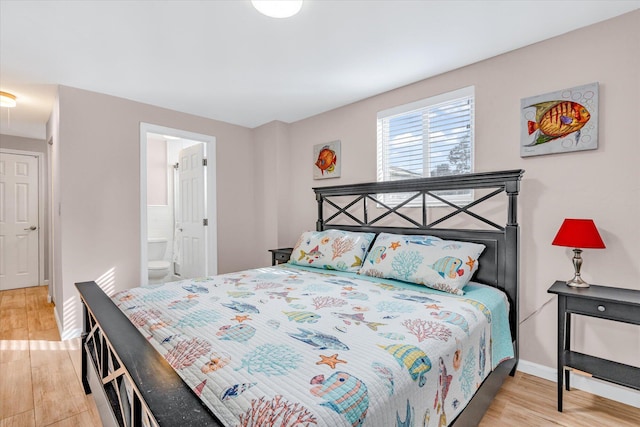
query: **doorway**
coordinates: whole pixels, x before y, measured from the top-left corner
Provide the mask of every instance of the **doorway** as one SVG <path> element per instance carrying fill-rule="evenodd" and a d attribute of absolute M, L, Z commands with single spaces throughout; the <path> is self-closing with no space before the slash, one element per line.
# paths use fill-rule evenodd
<path fill-rule="evenodd" d="M 5 149 L 0 152 L 0 290 L 5 290 L 36 286 L 42 282 L 40 261 L 43 257 L 43 248 L 41 228 L 41 221 L 43 214 L 41 201 L 42 195 L 42 157 L 41 153 Z"/>
<path fill-rule="evenodd" d="M 141 153 L 141 284 L 158 283 L 217 274 L 217 250 L 215 180 L 215 137 L 149 124 L 141 123 L 140 143 Z"/>

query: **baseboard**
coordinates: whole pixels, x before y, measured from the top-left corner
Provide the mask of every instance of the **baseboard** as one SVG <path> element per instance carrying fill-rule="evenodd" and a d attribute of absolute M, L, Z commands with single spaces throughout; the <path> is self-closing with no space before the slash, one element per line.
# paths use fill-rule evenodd
<path fill-rule="evenodd" d="M 60 321 L 56 307 L 54 307 L 54 316 L 59 333 L 62 341 L 68 340 L 80 337 L 82 336 L 82 329 L 78 328 L 68 330 L 64 330 Z"/>
<path fill-rule="evenodd" d="M 52 303 L 52 296 L 51 289 L 49 286 L 50 282 L 48 279 L 43 281 L 42 285 L 48 287 L 47 303 L 50 304 Z"/>
<path fill-rule="evenodd" d="M 638 408 L 640 408 L 640 392 L 629 388 L 620 386 L 604 381 L 571 373 L 570 376 L 571 387 L 596 395 Z M 542 378 L 550 381 L 557 382 L 557 370 L 553 368 L 520 359 L 518 363 L 518 370 L 522 372 Z"/>

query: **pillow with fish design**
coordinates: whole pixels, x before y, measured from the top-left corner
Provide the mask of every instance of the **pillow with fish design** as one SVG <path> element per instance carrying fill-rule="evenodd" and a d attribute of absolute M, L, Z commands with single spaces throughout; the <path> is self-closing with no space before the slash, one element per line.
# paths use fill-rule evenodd
<path fill-rule="evenodd" d="M 324 269 L 357 272 L 360 268 L 370 245 L 375 236 L 375 233 L 362 233 L 331 229 L 323 231 L 308 231 L 303 233 L 293 249 L 289 262 L 291 264 Z"/>
<path fill-rule="evenodd" d="M 365 275 L 383 278 L 394 279 L 424 285 L 428 287 L 459 295 L 464 295 L 463 288 L 471 279 L 479 265 L 478 258 L 485 248 L 485 245 L 467 242 L 443 240 L 433 236 L 407 236 L 385 233 L 380 233 L 367 256 L 359 273 Z"/>

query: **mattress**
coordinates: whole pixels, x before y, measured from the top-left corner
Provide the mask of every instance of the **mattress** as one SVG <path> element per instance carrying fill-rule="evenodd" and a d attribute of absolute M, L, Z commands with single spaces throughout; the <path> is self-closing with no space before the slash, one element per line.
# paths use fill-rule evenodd
<path fill-rule="evenodd" d="M 227 426 L 445 426 L 462 411 L 486 376 L 503 360 L 513 357 L 513 348 L 509 330 L 507 298 L 499 290 L 472 282 L 465 287 L 465 296 L 457 296 L 417 285 L 342 272 L 283 265 L 125 290 L 112 296 L 114 302 L 218 418 Z"/>

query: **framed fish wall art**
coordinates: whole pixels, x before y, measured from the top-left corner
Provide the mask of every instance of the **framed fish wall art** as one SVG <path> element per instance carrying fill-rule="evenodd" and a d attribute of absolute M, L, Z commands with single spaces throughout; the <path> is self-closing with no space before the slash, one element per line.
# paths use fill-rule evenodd
<path fill-rule="evenodd" d="M 340 140 L 322 144 L 314 145 L 313 150 L 313 175 L 314 179 L 318 179 L 335 178 L 340 177 L 341 171 L 341 142 Z"/>
<path fill-rule="evenodd" d="M 531 97 L 521 99 L 521 139 L 520 153 L 522 157 L 598 149 L 598 82 Z"/>

